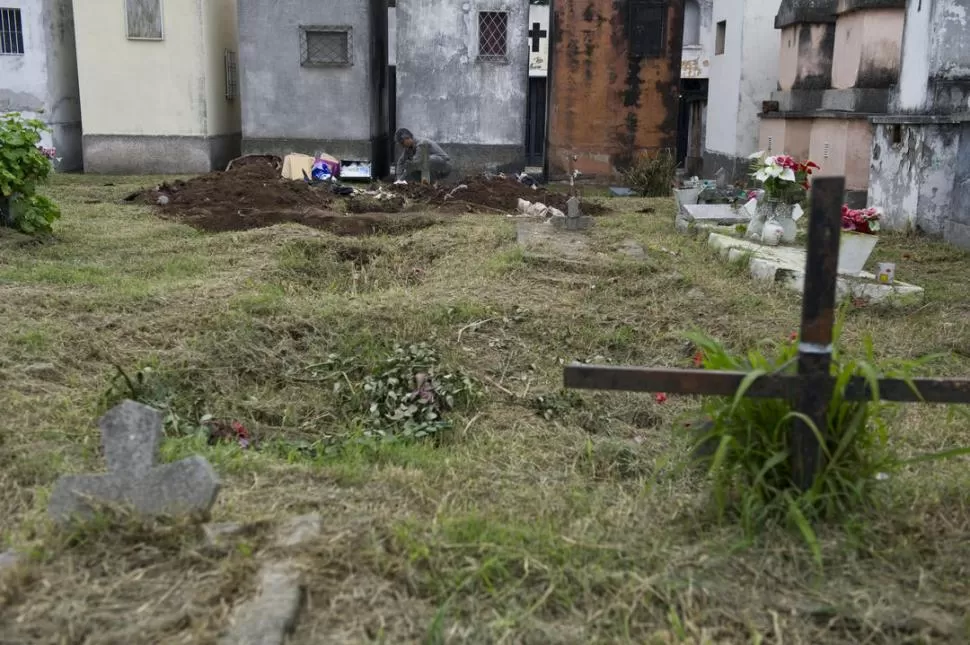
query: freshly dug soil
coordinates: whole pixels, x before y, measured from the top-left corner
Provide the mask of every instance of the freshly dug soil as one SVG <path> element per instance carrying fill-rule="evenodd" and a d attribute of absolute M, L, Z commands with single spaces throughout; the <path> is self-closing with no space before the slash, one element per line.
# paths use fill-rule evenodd
<path fill-rule="evenodd" d="M 437 220 L 428 217 L 399 214 L 364 214 L 344 215 L 328 209 L 339 198 L 322 185 L 312 186 L 304 182 L 280 178 L 280 159 L 272 157 L 247 157 L 234 162 L 230 170 L 223 172 L 214 172 L 185 181 L 176 181 L 128 196 L 125 201 L 158 205 L 161 217 L 180 221 L 197 229 L 209 232 L 239 231 L 267 227 L 283 223 L 297 223 L 347 236 L 359 236 L 380 233 L 400 233 L 433 225 Z"/>
<path fill-rule="evenodd" d="M 235 216 L 238 211 L 251 209 L 270 210 L 304 207 L 326 208 L 336 197 L 325 186 L 312 186 L 304 182 L 287 180 L 281 177 L 279 159 L 271 157 L 250 157 L 235 161 L 230 171 L 216 171 L 186 181 L 180 180 L 163 184 L 155 188 L 130 195 L 125 201 L 160 205 L 165 213 L 187 214 L 198 211 L 203 211 L 219 219 Z"/>
<path fill-rule="evenodd" d="M 227 171 L 212 172 L 186 181 L 177 180 L 129 195 L 124 201 L 159 206 L 161 217 L 180 221 L 200 230 L 211 232 L 246 230 L 290 222 L 327 230 L 339 235 L 357 236 L 378 233 L 399 233 L 432 225 L 438 220 L 426 216 L 405 214 L 405 210 L 429 210 L 515 213 L 519 198 L 543 203 L 566 212 L 567 195 L 532 188 L 513 179 L 472 179 L 462 182 L 468 187 L 455 191 L 449 199 L 452 188 L 413 184 L 391 187 L 400 197 L 380 200 L 362 195 L 342 197 L 336 195 L 325 185 L 315 185 L 284 179 L 280 175 L 281 159 L 271 156 L 252 156 L 235 160 Z M 584 214 L 600 214 L 610 210 L 598 204 L 582 202 Z M 332 208 L 339 199 L 345 203 L 348 214 L 336 213 Z"/>
<path fill-rule="evenodd" d="M 516 212 L 519 198 L 532 202 L 539 202 L 566 212 L 566 204 L 569 198 L 567 194 L 547 191 L 541 187 L 535 189 L 512 178 L 475 178 L 461 181 L 467 188 L 454 190 L 451 199 L 447 197 L 454 187 L 437 187 L 416 183 L 404 185 L 392 185 L 392 189 L 407 196 L 414 201 L 439 206 L 454 204 L 475 210 L 476 206 L 507 213 Z M 600 215 L 610 211 L 607 207 L 599 204 L 581 200 L 581 209 L 585 215 Z"/>
<path fill-rule="evenodd" d="M 296 223 L 330 232 L 342 236 L 361 236 L 377 234 L 401 234 L 409 231 L 428 227 L 441 222 L 442 220 L 418 214 L 388 213 L 343 214 L 327 210 L 311 208 L 293 209 L 276 209 L 269 210 L 253 209 L 240 210 L 235 213 L 221 213 L 217 215 L 199 210 L 175 215 L 163 211 L 162 217 L 176 219 L 180 222 L 207 232 L 237 231 L 268 227 L 284 223 Z"/>

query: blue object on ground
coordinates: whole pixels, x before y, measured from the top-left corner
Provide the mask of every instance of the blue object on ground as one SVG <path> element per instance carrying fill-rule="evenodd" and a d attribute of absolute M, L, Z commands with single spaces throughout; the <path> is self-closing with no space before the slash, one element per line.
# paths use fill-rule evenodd
<path fill-rule="evenodd" d="M 626 197 L 635 195 L 634 191 L 628 188 L 624 187 L 610 187 L 610 191 L 614 196 L 621 197 Z"/>

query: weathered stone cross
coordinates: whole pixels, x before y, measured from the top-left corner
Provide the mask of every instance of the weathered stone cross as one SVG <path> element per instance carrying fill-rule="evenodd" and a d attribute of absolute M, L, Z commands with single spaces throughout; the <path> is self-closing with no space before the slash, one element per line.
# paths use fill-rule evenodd
<path fill-rule="evenodd" d="M 840 213 L 845 178 L 817 178 L 813 183 L 797 374 L 770 374 L 756 379 L 746 391 L 745 397 L 784 398 L 795 402 L 795 408 L 807 418 L 824 434 L 827 428 L 827 407 L 835 384 L 830 374 L 841 219 Z M 744 372 L 599 366 L 572 364 L 564 368 L 565 387 L 619 391 L 662 392 L 723 396 L 734 396 L 747 376 Z M 884 401 L 942 403 L 970 403 L 970 379 L 882 379 L 878 381 L 878 397 Z M 823 465 L 823 452 L 818 438 L 811 426 L 801 419 L 795 419 L 792 425 L 791 455 L 796 485 L 805 490 L 810 488 Z M 844 395 L 845 400 L 859 401 L 872 400 L 873 394 L 865 378 L 856 377 L 848 383 Z"/>
<path fill-rule="evenodd" d="M 147 406 L 128 400 L 109 411 L 99 422 L 102 433 L 102 446 L 108 468 L 107 474 L 62 476 L 56 483 L 50 499 L 48 513 L 59 524 L 69 523 L 73 518 L 90 519 L 95 513 L 97 503 L 119 504 L 131 507 L 134 512 L 141 516 L 184 515 L 209 512 L 221 487 L 216 473 L 207 460 L 197 455 L 174 463 L 156 466 L 158 451 L 163 435 L 163 418 L 160 412 Z"/>

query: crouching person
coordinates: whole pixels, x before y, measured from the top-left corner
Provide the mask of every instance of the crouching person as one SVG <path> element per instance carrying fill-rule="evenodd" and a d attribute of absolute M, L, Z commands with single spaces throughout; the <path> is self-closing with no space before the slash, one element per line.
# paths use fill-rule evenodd
<path fill-rule="evenodd" d="M 450 157 L 437 143 L 428 139 L 416 139 L 409 130 L 402 128 L 395 133 L 395 141 L 404 148 L 402 154 L 398 160 L 395 168 L 398 181 L 404 180 L 409 182 L 420 181 L 422 177 L 422 160 L 423 150 L 427 148 L 429 168 L 432 182 L 436 182 L 446 179 L 452 172 Z"/>

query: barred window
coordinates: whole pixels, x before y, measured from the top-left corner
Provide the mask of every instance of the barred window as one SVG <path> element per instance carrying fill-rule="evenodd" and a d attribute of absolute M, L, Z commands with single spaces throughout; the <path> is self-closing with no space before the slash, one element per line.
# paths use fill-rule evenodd
<path fill-rule="evenodd" d="M 21 11 L 19 8 L 0 8 L 0 55 L 22 55 L 25 53 L 23 29 Z"/>
<path fill-rule="evenodd" d="M 127 38 L 138 40 L 163 40 L 163 27 L 162 4 L 161 0 L 125 0 Z"/>
<path fill-rule="evenodd" d="M 503 11 L 483 11 L 478 13 L 479 19 L 479 32 L 478 36 L 479 46 L 478 60 L 494 62 L 507 62 L 508 50 L 508 13 Z"/>
<path fill-rule="evenodd" d="M 631 0 L 628 6 L 631 31 L 631 54 L 635 57 L 657 58 L 664 55 L 666 44 L 665 40 L 667 6 L 665 0 Z"/>
<path fill-rule="evenodd" d="M 310 67 L 317 66 L 352 66 L 352 28 L 348 26 L 307 26 L 301 28 L 301 48 L 302 54 L 301 65 Z"/>
<path fill-rule="evenodd" d="M 225 61 L 225 83 L 226 81 L 225 94 L 226 100 L 233 101 L 236 97 L 238 89 L 237 61 L 235 51 L 226 49 L 224 53 Z"/>

